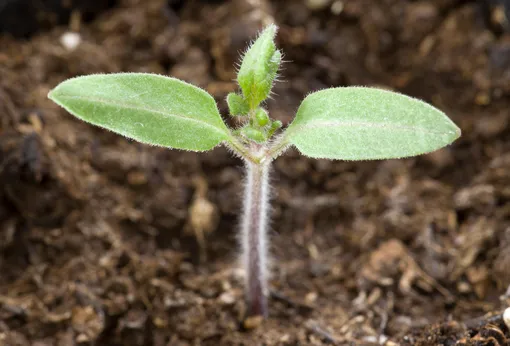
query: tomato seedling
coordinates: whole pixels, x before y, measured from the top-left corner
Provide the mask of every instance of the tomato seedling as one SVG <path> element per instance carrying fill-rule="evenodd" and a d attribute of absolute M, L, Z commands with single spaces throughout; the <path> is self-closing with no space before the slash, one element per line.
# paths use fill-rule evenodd
<path fill-rule="evenodd" d="M 267 316 L 268 275 L 267 230 L 269 214 L 269 176 L 271 162 L 292 146 L 308 157 L 343 160 L 365 160 L 402 158 L 431 152 L 451 143 L 460 136 L 460 130 L 445 114 L 427 103 L 398 93 L 368 87 L 341 87 L 322 90 L 309 94 L 302 102 L 293 121 L 283 131 L 281 122 L 270 118 L 264 104 L 270 94 L 281 63 L 282 55 L 275 45 L 276 25 L 265 28 L 244 55 L 237 76 L 240 92 L 228 94 L 227 100 L 230 116 L 239 117 L 242 125 L 235 129 L 229 128 L 222 119 L 213 97 L 203 90 L 180 80 L 155 74 L 135 73 L 102 74 L 77 77 L 63 82 L 49 93 L 49 98 L 80 119 L 143 143 L 170 148 L 200 152 L 210 150 L 221 144 L 245 161 L 246 177 L 242 218 L 242 261 L 246 276 L 245 287 L 249 315 Z"/>

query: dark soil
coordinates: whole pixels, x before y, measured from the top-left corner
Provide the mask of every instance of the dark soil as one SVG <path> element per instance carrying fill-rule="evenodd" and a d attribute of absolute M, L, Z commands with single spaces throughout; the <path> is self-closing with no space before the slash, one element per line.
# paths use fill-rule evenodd
<path fill-rule="evenodd" d="M 510 35 L 505 1 L 482 2 L 450 0 L 417 1 L 383 0 L 337 1 L 321 9 L 310 10 L 310 1 L 266 0 L 204 1 L 123 0 L 87 23 L 74 11 L 68 26 L 57 26 L 23 40 L 0 35 L 0 344 L 9 346 L 126 345 L 509 345 L 510 335 L 499 315 L 510 302 L 510 88 Z M 236 265 L 242 163 L 222 148 L 201 155 L 140 145 L 76 120 L 45 98 L 48 91 L 61 81 L 72 76 L 102 72 L 141 71 L 171 75 L 202 86 L 216 97 L 225 115 L 225 95 L 235 88 L 233 64 L 241 50 L 263 24 L 274 20 L 281 28 L 278 40 L 287 60 L 273 101 L 267 103 L 273 117 L 288 123 L 304 95 L 312 90 L 339 85 L 380 85 L 424 99 L 445 111 L 463 130 L 462 138 L 446 149 L 419 158 L 378 162 L 335 162 L 306 159 L 293 150 L 275 162 L 273 174 L 272 248 L 273 266 L 269 320 L 262 322 L 244 319 L 242 276 Z M 61 38 L 68 30 L 79 31 L 82 41 L 75 50 L 63 48 Z"/>

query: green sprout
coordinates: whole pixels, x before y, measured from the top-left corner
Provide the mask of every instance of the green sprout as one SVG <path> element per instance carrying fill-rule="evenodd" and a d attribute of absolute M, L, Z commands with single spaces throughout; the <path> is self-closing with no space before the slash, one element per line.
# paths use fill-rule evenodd
<path fill-rule="evenodd" d="M 309 94 L 302 102 L 293 121 L 282 131 L 282 122 L 270 118 L 263 104 L 271 93 L 283 55 L 276 47 L 274 41 L 277 30 L 276 25 L 269 25 L 259 36 L 244 55 L 237 77 L 241 92 L 229 94 L 226 99 L 231 116 L 239 118 L 241 125 L 235 129 L 229 128 L 222 119 L 213 97 L 203 90 L 180 80 L 159 75 L 140 73 L 125 73 L 82 76 L 64 81 L 49 93 L 49 98 L 80 119 L 143 143 L 170 148 L 202 152 L 222 144 L 244 160 L 246 168 L 246 179 L 241 227 L 242 262 L 245 272 L 245 290 L 249 315 L 267 316 L 268 276 L 266 235 L 270 211 L 269 200 L 269 176 L 271 162 L 291 147 L 296 147 L 303 154 L 309 157 L 342 160 L 367 160 L 401 158 L 432 152 L 451 143 L 460 136 L 460 129 L 443 113 L 425 102 L 397 93 L 368 87 L 342 87 L 327 89 Z"/>

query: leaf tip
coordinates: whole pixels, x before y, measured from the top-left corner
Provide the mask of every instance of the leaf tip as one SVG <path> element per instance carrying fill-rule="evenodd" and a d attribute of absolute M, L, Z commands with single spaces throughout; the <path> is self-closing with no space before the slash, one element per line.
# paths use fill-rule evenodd
<path fill-rule="evenodd" d="M 462 133 L 461 129 L 450 119 L 445 115 L 445 118 L 448 119 L 450 124 L 448 134 L 449 132 L 450 138 L 450 144 L 454 142 L 456 140 L 461 137 Z"/>
<path fill-rule="evenodd" d="M 50 90 L 47 95 L 48 99 L 52 100 L 52 101 L 61 106 L 63 106 L 60 100 L 59 99 L 62 94 L 63 85 L 67 85 L 66 81 L 67 82 L 74 79 L 75 78 L 70 78 L 72 79 L 65 80 L 60 83 Z"/>
<path fill-rule="evenodd" d="M 56 88 L 52 89 L 48 92 L 47 96 L 48 98 L 49 99 L 53 101 L 55 101 L 55 92 Z"/>
<path fill-rule="evenodd" d="M 273 40 L 276 35 L 278 30 L 278 26 L 276 24 L 272 23 L 268 25 L 261 31 L 260 36 L 265 35 L 267 35 L 270 36 Z"/>
<path fill-rule="evenodd" d="M 454 140 L 455 140 L 461 137 L 462 133 L 461 129 L 457 126 L 455 126 L 454 133 L 455 133 L 454 136 Z"/>

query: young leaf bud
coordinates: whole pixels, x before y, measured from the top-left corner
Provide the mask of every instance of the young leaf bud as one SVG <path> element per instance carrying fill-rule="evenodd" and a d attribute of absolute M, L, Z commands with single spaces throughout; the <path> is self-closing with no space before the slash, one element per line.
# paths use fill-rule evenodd
<path fill-rule="evenodd" d="M 281 59 L 281 53 L 276 50 L 274 39 L 277 29 L 276 25 L 270 25 L 261 33 L 257 39 L 245 54 L 240 67 L 237 78 L 239 84 L 242 90 L 243 94 L 251 109 L 254 109 L 269 96 Z"/>
<path fill-rule="evenodd" d="M 248 126 L 242 129 L 242 134 L 247 138 L 256 142 L 261 143 L 265 142 L 267 139 L 265 134 L 261 131 Z"/>
<path fill-rule="evenodd" d="M 269 123 L 269 117 L 267 113 L 264 109 L 260 108 L 258 108 L 255 114 L 255 119 L 258 126 L 263 127 Z"/>
<path fill-rule="evenodd" d="M 230 114 L 233 116 L 239 116 L 239 115 L 243 116 L 248 114 L 249 110 L 249 106 L 245 100 L 242 96 L 232 92 L 227 95 L 227 99 L 226 99 L 229 109 Z"/>
<path fill-rule="evenodd" d="M 282 122 L 278 120 L 272 122 L 271 126 L 268 132 L 268 137 L 271 137 L 276 131 L 282 127 Z"/>

